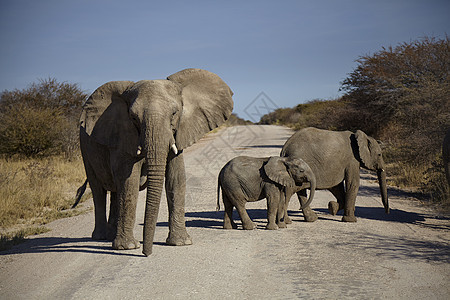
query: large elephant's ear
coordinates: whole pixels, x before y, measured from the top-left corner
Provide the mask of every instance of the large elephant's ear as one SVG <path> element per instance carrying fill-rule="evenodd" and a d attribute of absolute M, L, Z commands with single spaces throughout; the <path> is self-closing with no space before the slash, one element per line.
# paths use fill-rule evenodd
<path fill-rule="evenodd" d="M 292 187 L 296 184 L 287 170 L 287 167 L 285 163 L 286 159 L 285 157 L 277 157 L 273 156 L 275 157 L 270 157 L 269 161 L 264 165 L 264 170 L 269 179 L 283 186 L 288 187 Z"/>
<path fill-rule="evenodd" d="M 98 88 L 88 99 L 84 105 L 80 120 L 80 128 L 98 143 L 112 147 L 119 147 L 131 154 L 136 156 L 136 151 L 138 144 L 138 133 L 129 116 L 128 111 L 128 105 L 122 95 L 125 91 L 135 83 L 128 81 L 113 81 L 105 84 Z"/>
<path fill-rule="evenodd" d="M 191 145 L 208 132 L 224 123 L 230 116 L 233 108 L 232 91 L 224 81 L 217 75 L 208 71 L 199 69 L 186 69 L 169 76 L 167 79 L 178 84 L 181 89 L 182 104 L 183 108 L 181 113 L 179 123 L 175 135 L 176 144 L 178 148 L 183 149 Z"/>
<path fill-rule="evenodd" d="M 358 146 L 359 154 L 361 161 L 364 166 L 369 169 L 374 169 L 374 163 L 370 153 L 369 146 L 369 141 L 368 137 L 363 131 L 359 130 L 357 130 L 355 134 Z"/>

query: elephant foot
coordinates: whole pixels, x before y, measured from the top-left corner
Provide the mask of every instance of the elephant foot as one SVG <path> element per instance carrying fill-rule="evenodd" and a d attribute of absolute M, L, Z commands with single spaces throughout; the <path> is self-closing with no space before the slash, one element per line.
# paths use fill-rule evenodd
<path fill-rule="evenodd" d="M 243 229 L 246 230 L 253 230 L 257 227 L 255 223 L 252 221 L 248 223 L 243 223 Z"/>
<path fill-rule="evenodd" d="M 138 249 L 140 246 L 139 242 L 133 237 L 131 238 L 127 238 L 117 237 L 113 240 L 112 244 L 112 248 L 115 250 L 123 250 Z"/>
<path fill-rule="evenodd" d="M 107 237 L 108 237 L 106 228 L 104 229 L 95 228 L 91 235 L 92 239 L 97 241 L 108 240 Z"/>
<path fill-rule="evenodd" d="M 279 222 L 277 223 L 278 227 L 278 228 L 282 229 L 287 228 L 286 222 L 284 220 L 283 222 Z"/>
<path fill-rule="evenodd" d="M 231 223 L 227 222 L 229 223 L 225 223 L 224 221 L 223 229 L 237 229 L 237 224 L 233 222 Z"/>
<path fill-rule="evenodd" d="M 348 216 L 344 215 L 342 219 L 343 222 L 357 222 L 357 218 L 354 216 Z"/>
<path fill-rule="evenodd" d="M 273 223 L 268 223 L 265 228 L 267 230 L 278 230 L 278 225 Z"/>
<path fill-rule="evenodd" d="M 328 204 L 328 210 L 331 215 L 336 215 L 339 210 L 339 206 L 338 202 L 334 201 L 330 201 Z"/>
<path fill-rule="evenodd" d="M 284 221 L 285 219 L 285 224 L 292 224 L 292 220 L 289 216 L 285 216 Z"/>
<path fill-rule="evenodd" d="M 309 222 L 313 222 L 317 220 L 318 218 L 317 214 L 314 211 L 310 210 L 308 211 L 303 211 L 304 216 L 305 220 L 305 221 Z"/>
<path fill-rule="evenodd" d="M 166 244 L 168 245 L 175 246 L 183 246 L 192 245 L 192 240 L 190 236 L 186 233 L 182 235 L 177 235 L 169 233 L 169 235 L 166 240 Z"/>

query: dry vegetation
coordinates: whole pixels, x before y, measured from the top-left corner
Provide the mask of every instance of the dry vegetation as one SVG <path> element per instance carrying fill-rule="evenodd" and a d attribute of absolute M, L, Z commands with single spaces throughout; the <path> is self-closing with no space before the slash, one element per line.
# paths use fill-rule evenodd
<path fill-rule="evenodd" d="M 20 241 L 28 235 L 41 233 L 47 230 L 43 225 L 55 219 L 79 213 L 79 210 L 67 210 L 73 203 L 77 187 L 83 183 L 85 179 L 83 166 L 78 148 L 77 123 L 82 103 L 86 96 L 75 84 L 59 83 L 54 79 L 48 79 L 32 85 L 25 90 L 5 91 L 1 94 L 0 105 L 0 240 L 0 249 L 6 248 Z"/>
<path fill-rule="evenodd" d="M 81 185 L 85 179 L 84 171 L 81 159 L 68 160 L 62 157 L 52 157 L 37 159 L 16 159 L 12 160 L 0 159 L 0 210 L 0 232 L 2 241 L 0 248 L 6 248 L 10 243 L 14 243 L 28 235 L 41 233 L 46 231 L 45 224 L 59 218 L 76 215 L 83 209 L 71 210 L 69 209 L 73 203 L 77 185 Z"/>
<path fill-rule="evenodd" d="M 450 205 L 450 192 L 445 177 L 441 151 L 443 139 L 446 131 L 450 126 L 450 84 L 449 80 L 450 62 L 450 45 L 448 37 L 440 39 L 426 37 L 409 43 L 402 43 L 395 47 L 384 48 L 372 55 L 361 56 L 357 61 L 358 65 L 341 84 L 345 95 L 339 99 L 328 101 L 315 100 L 305 104 L 300 104 L 293 108 L 282 108 L 262 117 L 260 123 L 265 124 L 284 124 L 297 130 L 309 126 L 333 130 L 353 130 L 360 129 L 382 141 L 391 183 L 399 186 L 419 189 L 425 198 L 432 199 L 434 203 L 439 203 L 448 209 Z"/>

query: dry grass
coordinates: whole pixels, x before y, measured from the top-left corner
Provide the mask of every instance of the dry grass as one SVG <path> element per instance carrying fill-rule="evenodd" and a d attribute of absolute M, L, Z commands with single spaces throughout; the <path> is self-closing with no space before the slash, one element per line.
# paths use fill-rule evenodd
<path fill-rule="evenodd" d="M 28 235 L 42 233 L 42 226 L 56 219 L 79 214 L 81 210 L 68 210 L 73 203 L 77 187 L 81 185 L 85 179 L 84 169 L 81 159 L 77 158 L 70 161 L 60 157 L 51 157 L 42 159 L 0 159 L 0 233 L 1 243 L 0 248 L 4 248 L 6 244 L 14 243 Z"/>
<path fill-rule="evenodd" d="M 450 188 L 446 180 L 441 158 L 440 158 L 426 164 L 411 164 L 399 162 L 395 163 L 391 163 L 386 166 L 389 174 L 388 183 L 394 186 L 411 189 L 422 194 L 424 196 L 424 200 L 431 200 L 431 204 L 437 205 L 442 212 L 450 212 Z"/>

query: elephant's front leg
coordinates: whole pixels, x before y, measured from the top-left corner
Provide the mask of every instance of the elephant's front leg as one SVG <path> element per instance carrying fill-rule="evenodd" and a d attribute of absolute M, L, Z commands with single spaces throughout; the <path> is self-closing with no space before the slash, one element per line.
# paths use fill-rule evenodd
<path fill-rule="evenodd" d="M 134 230 L 136 215 L 136 208 L 139 191 L 140 176 L 141 170 L 139 162 L 134 164 L 123 162 L 123 164 L 117 167 L 117 170 L 115 170 L 117 191 L 116 195 L 119 205 L 118 209 L 117 228 L 117 233 L 112 245 L 113 249 L 122 250 L 131 249 L 135 249 L 140 247 L 139 241 L 134 238 Z"/>
<path fill-rule="evenodd" d="M 175 156 L 172 152 L 169 155 L 168 162 L 166 168 L 166 177 L 165 186 L 169 212 L 169 234 L 166 240 L 166 244 L 176 246 L 191 245 L 192 242 L 191 238 L 187 232 L 185 225 L 185 202 L 186 180 L 183 152 Z"/>
<path fill-rule="evenodd" d="M 273 187 L 268 187 L 270 188 L 266 188 L 267 210 L 267 216 L 268 222 L 266 226 L 266 229 L 271 230 L 276 230 L 278 229 L 278 225 L 276 224 L 279 205 L 280 203 L 280 194 L 277 188 Z M 283 213 L 284 215 L 284 210 Z"/>
<path fill-rule="evenodd" d="M 288 208 L 290 201 L 290 199 L 294 193 L 295 193 L 293 189 L 291 188 L 286 187 L 285 189 L 284 200 L 284 209 L 283 207 L 284 214 L 284 218 L 285 224 L 292 224 L 292 219 L 289 217 L 288 212 Z"/>
<path fill-rule="evenodd" d="M 350 173 L 346 176 L 345 183 L 346 192 L 345 194 L 344 215 L 342 219 L 343 222 L 356 222 L 357 220 L 355 216 L 355 207 L 357 194 L 359 189 L 360 182 L 359 167 L 357 171 L 351 172 L 347 172 Z"/>

